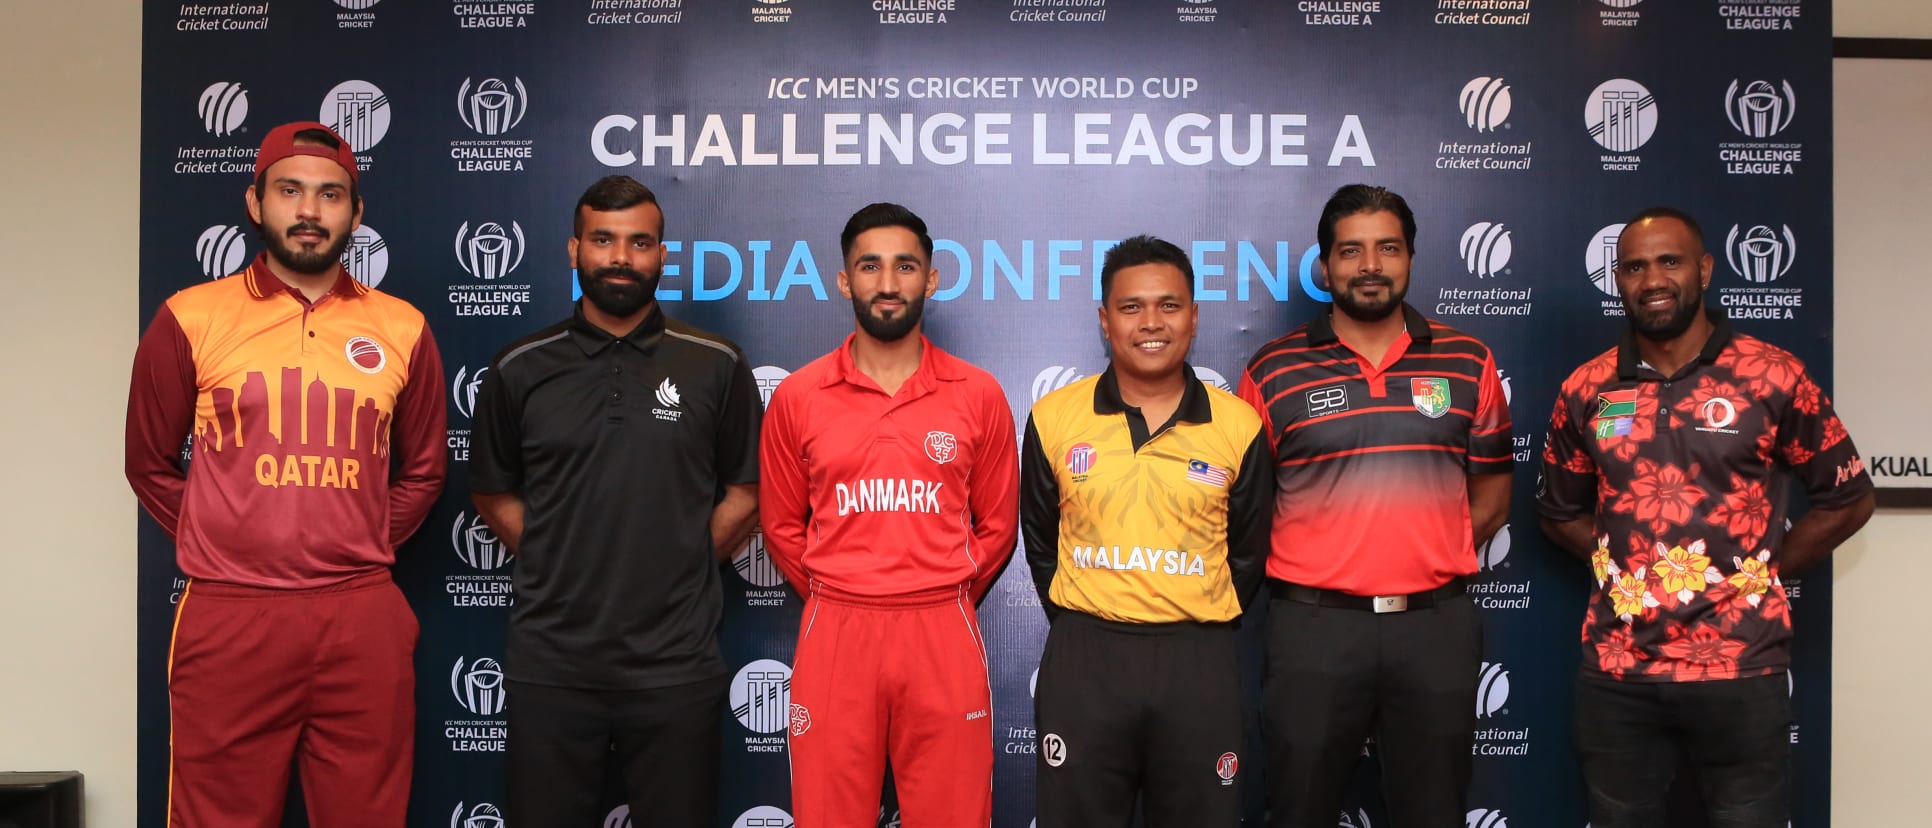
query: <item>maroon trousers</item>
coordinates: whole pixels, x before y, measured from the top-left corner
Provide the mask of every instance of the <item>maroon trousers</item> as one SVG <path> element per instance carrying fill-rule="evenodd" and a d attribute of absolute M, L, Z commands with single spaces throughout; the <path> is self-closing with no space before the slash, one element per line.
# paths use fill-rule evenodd
<path fill-rule="evenodd" d="M 280 822 L 291 763 L 299 765 L 310 823 L 317 828 L 403 828 L 412 770 L 414 703 L 413 651 L 418 637 L 417 621 L 386 569 L 317 589 L 285 590 L 191 581 L 178 603 L 169 666 L 171 761 L 168 797 L 169 828 L 275 828 Z"/>

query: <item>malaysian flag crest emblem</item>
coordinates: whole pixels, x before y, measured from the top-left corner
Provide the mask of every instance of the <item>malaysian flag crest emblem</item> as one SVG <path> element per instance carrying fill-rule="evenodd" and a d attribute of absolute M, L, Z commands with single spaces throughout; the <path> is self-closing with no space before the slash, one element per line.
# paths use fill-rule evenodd
<path fill-rule="evenodd" d="M 1068 450 L 1065 461 L 1069 472 L 1075 475 L 1083 475 L 1090 471 L 1093 465 L 1096 453 L 1095 449 L 1090 443 L 1082 442 L 1073 446 Z"/>
<path fill-rule="evenodd" d="M 1228 470 L 1198 459 L 1189 459 L 1186 476 L 1188 480 L 1213 486 L 1224 487 L 1228 485 L 1230 478 Z"/>

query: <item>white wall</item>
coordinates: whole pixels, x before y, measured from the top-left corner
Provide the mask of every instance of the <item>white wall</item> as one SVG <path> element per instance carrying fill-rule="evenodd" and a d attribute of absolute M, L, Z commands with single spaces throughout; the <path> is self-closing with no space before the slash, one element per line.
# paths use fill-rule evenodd
<path fill-rule="evenodd" d="M 1932 351 L 1916 333 L 1932 292 L 1916 266 L 1901 266 L 1898 251 L 1912 249 L 1925 219 L 1925 194 L 1932 191 L 1932 165 L 1925 160 L 1922 140 L 1893 122 L 1903 113 L 1923 128 L 1932 117 L 1932 61 L 1894 62 L 1848 60 L 1835 63 L 1835 156 L 1856 161 L 1835 167 L 1837 403 L 1855 440 L 1862 420 L 1897 436 L 1914 433 L 1900 417 L 1922 425 L 1924 414 L 1905 411 L 1882 391 L 1885 376 L 1897 372 L 1900 382 L 1924 382 L 1924 372 L 1903 367 L 1923 365 Z M 1932 738 L 1932 710 L 1923 702 L 1932 675 L 1923 643 L 1932 638 L 1932 613 L 1923 611 L 1922 555 L 1932 534 L 1932 510 L 1883 510 L 1835 557 L 1833 821 L 1849 826 L 1922 824 L 1922 809 L 1914 801 L 1926 775 L 1918 746 Z M 1932 4 L 1917 0 L 1838 0 L 1834 23 L 1837 36 L 1932 38 Z M 1903 446 L 1880 446 L 1868 440 L 1860 445 L 1868 453 L 1904 453 Z M 1911 72 L 1918 82 L 1900 82 L 1899 71 Z"/>
<path fill-rule="evenodd" d="M 80 770 L 85 773 L 92 826 L 134 826 L 135 503 L 119 471 L 125 388 L 136 334 L 137 290 L 140 4 L 132 0 L 9 0 L 0 21 L 0 144 L 0 286 L 0 323 L 13 352 L 0 363 L 0 387 L 11 389 L 0 411 L 0 433 L 7 434 L 6 471 L 0 475 L 0 523 L 7 539 L 0 577 L 0 770 Z"/>
<path fill-rule="evenodd" d="M 8 473 L 0 476 L 0 521 L 8 538 L 0 595 L 0 770 L 81 769 L 87 776 L 91 826 L 134 825 L 135 505 L 118 470 L 127 368 L 137 332 L 138 137 L 141 5 L 135 0 L 9 0 L 0 30 L 0 113 L 0 157 L 8 162 L 0 211 L 0 282 L 9 292 L 0 305 L 0 326 L 15 350 L 0 366 L 3 387 L 40 389 L 0 407 L 0 432 L 9 435 Z M 1915 825 L 1924 767 L 1914 748 L 1932 739 L 1932 708 L 1921 699 L 1932 673 L 1922 652 L 1932 633 L 1918 557 L 1932 533 L 1932 512 L 1883 513 L 1837 556 L 1834 821 L 1846 825 Z M 1834 22 L 1838 36 L 1932 37 L 1932 4 L 1914 0 L 1836 0 Z M 1879 276 L 1918 278 L 1898 265 L 1919 259 L 1890 255 L 1880 267 L 1840 270 L 1840 309 L 1860 303 L 1864 291 L 1885 291 Z M 1924 345 L 1903 364 L 1926 365 Z M 1840 335 L 1866 321 L 1839 318 Z M 1839 362 L 1838 373 L 1878 369 Z M 1841 148 L 1855 136 L 1840 126 Z"/>

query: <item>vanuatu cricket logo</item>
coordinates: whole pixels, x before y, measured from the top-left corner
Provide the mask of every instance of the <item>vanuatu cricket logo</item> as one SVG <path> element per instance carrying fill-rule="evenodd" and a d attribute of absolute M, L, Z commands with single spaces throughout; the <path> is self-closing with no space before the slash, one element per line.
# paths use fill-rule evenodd
<path fill-rule="evenodd" d="M 1412 398 L 1415 408 L 1421 413 L 1430 418 L 1439 418 L 1449 411 L 1451 403 L 1448 379 L 1443 378 L 1424 377 L 1411 379 Z"/>
<path fill-rule="evenodd" d="M 1637 388 L 1601 392 L 1598 397 L 1598 410 L 1591 424 L 1595 436 L 1600 440 L 1629 435 L 1637 412 Z"/>

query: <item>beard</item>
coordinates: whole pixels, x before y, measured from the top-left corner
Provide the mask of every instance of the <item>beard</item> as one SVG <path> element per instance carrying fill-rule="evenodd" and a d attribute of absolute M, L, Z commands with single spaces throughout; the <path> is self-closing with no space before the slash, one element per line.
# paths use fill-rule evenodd
<path fill-rule="evenodd" d="M 872 338 L 885 342 L 894 342 L 906 337 L 919 323 L 922 315 L 925 298 L 923 294 L 915 294 L 909 300 L 897 294 L 880 293 L 868 298 L 853 297 L 852 303 L 860 328 Z M 872 313 L 872 303 L 882 298 L 898 299 L 907 302 L 905 307 L 895 316 L 888 320 Z"/>
<path fill-rule="evenodd" d="M 1388 317 L 1400 308 L 1406 296 L 1406 287 L 1398 291 L 1393 280 L 1383 276 L 1359 276 L 1352 279 L 1340 290 L 1331 291 L 1335 306 L 1352 319 L 1362 322 L 1376 322 Z M 1390 294 L 1382 300 L 1359 300 L 1353 293 L 1355 286 L 1365 284 L 1383 284 Z"/>
<path fill-rule="evenodd" d="M 337 237 L 321 225 L 310 222 L 303 222 L 291 226 L 281 234 L 263 233 L 265 247 L 269 255 L 283 266 L 295 272 L 310 275 L 322 274 L 338 266 L 343 252 L 352 239 L 353 233 L 345 233 Z M 313 250 L 305 250 L 290 242 L 290 236 L 299 231 L 315 232 L 322 234 L 322 244 Z"/>
<path fill-rule="evenodd" d="M 591 272 L 580 284 L 584 297 L 600 310 L 615 317 L 628 317 L 639 312 L 653 300 L 659 282 L 661 271 L 654 271 L 648 274 L 626 266 L 608 266 Z M 624 277 L 616 279 L 606 277 Z"/>
<path fill-rule="evenodd" d="M 1704 288 L 1694 282 L 1678 290 L 1663 289 L 1648 291 L 1643 295 L 1637 297 L 1634 305 L 1629 297 L 1625 297 L 1623 302 L 1626 314 L 1632 329 L 1642 336 L 1653 341 L 1662 342 L 1672 340 L 1686 332 L 1703 310 Z M 1657 311 L 1646 311 L 1641 309 L 1641 303 L 1647 298 L 1662 293 L 1674 293 L 1678 303 L 1675 308 Z"/>

